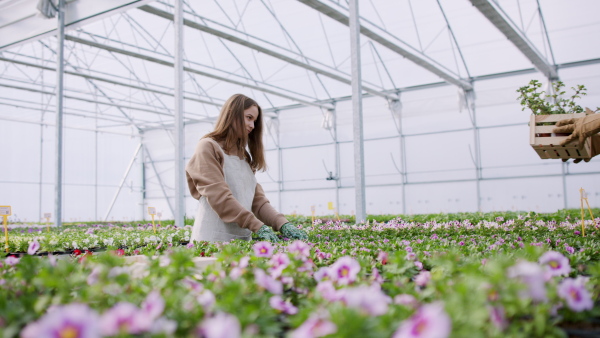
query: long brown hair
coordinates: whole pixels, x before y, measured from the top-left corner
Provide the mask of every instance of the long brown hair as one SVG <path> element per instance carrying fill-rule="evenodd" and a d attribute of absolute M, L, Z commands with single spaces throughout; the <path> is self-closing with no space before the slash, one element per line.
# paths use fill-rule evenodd
<path fill-rule="evenodd" d="M 223 142 L 224 150 L 229 153 L 243 153 L 245 156 L 253 171 L 261 170 L 263 171 L 267 169 L 262 140 L 263 125 L 262 120 L 262 110 L 256 101 L 242 94 L 234 94 L 225 103 L 221 109 L 214 131 L 203 137 L 209 137 L 219 142 Z M 244 111 L 255 105 L 258 109 L 258 116 L 255 122 L 254 128 L 250 134 L 247 135 L 244 118 Z M 250 152 L 249 155 L 245 148 L 247 145 Z"/>

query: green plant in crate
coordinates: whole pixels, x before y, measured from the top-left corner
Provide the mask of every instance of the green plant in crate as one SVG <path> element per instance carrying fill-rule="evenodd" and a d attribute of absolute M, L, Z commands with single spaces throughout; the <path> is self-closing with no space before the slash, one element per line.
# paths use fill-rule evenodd
<path fill-rule="evenodd" d="M 534 115 L 565 114 L 584 113 L 584 108 L 577 104 L 575 100 L 587 95 L 585 85 L 579 85 L 572 87 L 573 93 L 569 98 L 562 98 L 567 93 L 564 89 L 565 84 L 561 81 L 552 82 L 552 93 L 547 93 L 541 89 L 542 83 L 537 80 L 531 80 L 527 86 L 520 87 L 517 91 L 520 94 L 518 98 L 524 110 L 528 107 Z M 596 111 L 600 110 L 598 107 Z"/>

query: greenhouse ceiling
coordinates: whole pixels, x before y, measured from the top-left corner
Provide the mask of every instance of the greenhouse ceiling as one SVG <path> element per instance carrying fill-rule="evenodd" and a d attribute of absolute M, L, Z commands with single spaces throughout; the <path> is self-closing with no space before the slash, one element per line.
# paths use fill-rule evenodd
<path fill-rule="evenodd" d="M 558 68 L 598 62 L 600 56 L 592 43 L 600 25 L 597 15 L 600 4 L 592 0 L 572 2 L 556 1 L 429 0 L 413 1 L 368 0 L 359 2 L 362 87 L 365 95 L 379 97 L 383 100 L 397 100 L 400 92 L 430 86 L 449 85 L 468 92 L 476 79 L 536 71 L 551 79 L 558 78 Z M 225 99 L 244 88 L 249 89 L 270 113 L 301 106 L 312 106 L 327 110 L 333 109 L 336 101 L 347 99 L 351 94 L 351 65 L 348 3 L 344 1 L 314 0 L 293 0 L 218 1 L 184 1 L 184 123 L 212 123 Z M 128 133 L 172 126 L 174 86 L 174 53 L 173 2 L 68 0 L 66 5 L 65 60 L 65 101 L 66 127 L 103 130 L 107 132 Z M 46 18 L 37 10 L 37 0 L 1 0 L 0 5 L 0 79 L 0 105 L 23 108 L 19 114 L 2 109 L 0 119 L 40 123 L 39 110 L 53 111 L 54 104 L 56 57 L 56 20 Z"/>

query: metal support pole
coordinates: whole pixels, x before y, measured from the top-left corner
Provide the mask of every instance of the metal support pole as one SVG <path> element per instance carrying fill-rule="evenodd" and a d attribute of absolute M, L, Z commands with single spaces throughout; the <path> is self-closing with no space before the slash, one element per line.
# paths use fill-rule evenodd
<path fill-rule="evenodd" d="M 402 182 L 401 188 L 402 206 L 402 214 L 406 214 L 406 185 L 407 181 L 406 166 L 405 136 L 403 132 L 402 109 L 402 103 L 398 100 L 391 100 L 390 103 L 390 107 L 392 114 L 392 118 L 397 120 L 397 130 L 399 139 L 401 164 L 400 165 L 400 171 Z M 397 93 L 398 97 L 400 98 L 400 93 Z"/>
<path fill-rule="evenodd" d="M 174 134 L 175 138 L 175 152 L 174 156 L 175 160 L 175 215 L 174 213 L 175 226 L 180 227 L 184 226 L 185 203 L 184 190 L 184 174 L 185 170 L 184 161 L 184 152 L 185 148 L 183 116 L 184 112 L 183 89 L 184 85 L 183 76 L 183 56 L 184 52 L 183 41 L 183 0 L 175 0 L 174 15 L 175 48 L 174 59 L 175 85 L 175 109 L 174 114 L 175 130 Z"/>
<path fill-rule="evenodd" d="M 131 169 L 132 168 L 136 158 L 142 147 L 142 146 L 141 142 L 136 149 L 132 158 L 126 170 L 113 199 L 110 204 L 108 209 L 105 215 L 104 220 L 106 222 L 115 203 L 122 188 Z"/>
<path fill-rule="evenodd" d="M 562 175 L 563 195 L 563 199 L 564 209 L 568 209 L 567 187 L 566 176 L 568 173 L 568 162 L 563 162 L 561 167 L 562 169 Z"/>
<path fill-rule="evenodd" d="M 349 6 L 350 18 L 349 22 L 351 49 L 352 83 L 353 121 L 353 131 L 355 171 L 355 200 L 356 210 L 355 217 L 356 223 L 366 220 L 365 182 L 364 163 L 364 143 L 363 130 L 362 107 L 362 100 L 360 44 L 360 30 L 358 0 L 349 0 Z"/>
<path fill-rule="evenodd" d="M 482 211 L 481 202 L 482 202 L 481 193 L 481 184 L 482 174 L 481 167 L 480 144 L 480 140 L 479 129 L 477 125 L 474 90 L 470 90 L 464 92 L 466 104 L 468 105 L 468 109 L 470 114 L 472 114 L 472 122 L 474 133 L 474 143 L 475 147 L 474 154 L 474 160 L 476 171 L 476 183 L 477 205 L 477 211 L 480 212 Z"/>
<path fill-rule="evenodd" d="M 338 215 L 338 217 L 341 212 L 340 207 L 339 191 L 341 186 L 341 181 L 340 183 L 341 178 L 340 167 L 341 169 L 340 160 L 340 155 L 338 138 L 337 129 L 337 112 L 334 112 L 333 119 L 334 146 L 335 156 L 335 170 L 337 179 L 335 180 L 336 186 L 336 204 Z"/>
<path fill-rule="evenodd" d="M 174 210 L 168 195 L 167 194 L 162 180 L 160 174 L 156 168 L 155 164 L 152 159 L 151 155 L 146 146 L 143 146 L 144 149 L 147 157 L 150 163 L 157 178 L 159 185 L 161 188 L 164 197 L 168 204 L 170 210 L 173 215 L 175 215 L 175 210 Z"/>
<path fill-rule="evenodd" d="M 65 11 L 65 0 L 58 0 L 58 10 L 57 15 L 58 19 L 57 36 L 57 75 L 56 98 L 57 103 L 56 108 L 56 138 L 55 142 L 56 146 L 55 153 L 56 153 L 55 164 L 55 208 L 54 212 L 55 216 L 55 226 L 59 228 L 62 224 L 62 179 L 63 157 L 63 99 L 64 85 L 63 81 L 64 77 L 64 33 Z"/>

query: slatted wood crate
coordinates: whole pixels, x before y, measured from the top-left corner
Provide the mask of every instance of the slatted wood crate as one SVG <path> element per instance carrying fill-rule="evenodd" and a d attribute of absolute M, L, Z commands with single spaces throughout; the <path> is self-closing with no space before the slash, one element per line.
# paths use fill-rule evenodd
<path fill-rule="evenodd" d="M 577 114 L 564 114 L 542 115 L 531 115 L 530 124 L 530 143 L 533 148 L 542 159 L 566 159 L 587 158 L 591 158 L 591 139 L 587 138 L 582 149 L 579 149 L 579 145 L 577 141 L 571 143 L 564 146 L 559 145 L 568 135 L 561 134 L 557 135 L 551 132 L 555 127 L 556 122 L 566 119 L 584 117 L 585 113 Z"/>

